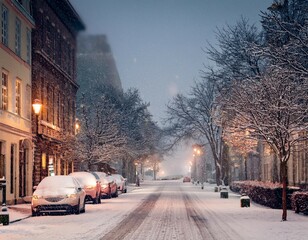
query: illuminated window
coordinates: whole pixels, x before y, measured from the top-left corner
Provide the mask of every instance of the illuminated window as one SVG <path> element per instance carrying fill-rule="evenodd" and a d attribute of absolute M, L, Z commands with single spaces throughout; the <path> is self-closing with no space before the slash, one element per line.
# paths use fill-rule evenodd
<path fill-rule="evenodd" d="M 43 170 L 46 170 L 46 166 L 47 168 L 46 163 L 47 165 L 46 158 L 46 153 L 42 153 L 41 160 L 41 166 Z"/>
<path fill-rule="evenodd" d="M 25 111 L 25 117 L 28 119 L 32 118 L 31 117 L 31 87 L 32 86 L 28 85 L 26 87 L 26 94 L 25 99 L 26 103 L 25 101 L 26 105 L 25 103 L 26 106 Z"/>
<path fill-rule="evenodd" d="M 14 182 L 16 181 L 14 181 L 15 173 L 14 175 L 15 169 L 15 163 L 14 165 L 16 150 L 16 146 L 13 144 L 11 144 L 11 148 L 10 153 L 11 153 L 10 158 L 10 193 L 13 194 L 14 192 L 14 184 L 15 186 Z"/>
<path fill-rule="evenodd" d="M 4 72 L 2 72 L 1 85 L 1 109 L 3 110 L 7 110 L 8 108 L 8 74 Z"/>
<path fill-rule="evenodd" d="M 18 113 L 16 114 L 21 115 L 21 82 L 20 80 L 16 80 L 15 87 L 15 113 Z"/>
<path fill-rule="evenodd" d="M 2 154 L 2 148 L 4 145 L 4 143 L 2 142 L 0 142 L 0 178 L 2 178 L 6 176 L 5 171 L 5 156 L 6 155 Z"/>
<path fill-rule="evenodd" d="M 54 164 L 54 158 L 53 156 L 49 156 L 48 165 L 48 176 L 54 176 L 55 174 L 54 169 L 55 171 Z"/>

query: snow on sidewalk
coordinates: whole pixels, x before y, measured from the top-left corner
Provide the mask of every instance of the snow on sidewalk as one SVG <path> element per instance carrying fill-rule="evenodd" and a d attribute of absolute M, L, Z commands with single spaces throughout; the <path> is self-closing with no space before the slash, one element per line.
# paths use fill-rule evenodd
<path fill-rule="evenodd" d="M 8 205 L 7 208 L 9 215 L 9 219 L 10 223 L 14 223 L 14 222 L 22 220 L 31 216 L 31 204 L 18 204 L 16 205 Z"/>

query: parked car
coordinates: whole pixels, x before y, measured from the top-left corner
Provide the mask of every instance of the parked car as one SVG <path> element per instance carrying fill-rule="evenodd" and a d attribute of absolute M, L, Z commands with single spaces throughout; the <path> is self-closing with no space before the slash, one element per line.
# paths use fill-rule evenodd
<path fill-rule="evenodd" d="M 118 190 L 122 192 L 122 193 L 126 193 L 127 191 L 127 179 L 122 176 L 123 175 L 117 174 L 112 174 L 112 175 L 114 178 L 118 187 Z"/>
<path fill-rule="evenodd" d="M 109 175 L 103 172 L 92 172 L 96 175 L 100 177 L 101 191 L 101 197 L 104 198 L 118 197 L 118 192 L 117 185 L 114 178 L 109 174 Z"/>
<path fill-rule="evenodd" d="M 84 189 L 86 193 L 86 201 L 92 201 L 94 205 L 95 204 L 101 203 L 101 187 L 100 182 L 92 173 L 88 172 L 74 172 L 68 175 L 75 177 L 80 183 Z"/>
<path fill-rule="evenodd" d="M 78 180 L 71 176 L 64 176 L 59 175 L 55 176 L 49 176 L 44 178 L 35 188 L 32 198 L 31 206 L 32 212 L 32 216 L 37 216 L 43 213 L 50 213 L 55 212 L 60 213 L 64 212 L 69 213 L 73 213 L 77 214 L 85 212 L 85 203 L 86 193 L 78 181 Z"/>
<path fill-rule="evenodd" d="M 190 182 L 191 181 L 190 177 L 186 176 L 183 178 L 183 182 Z"/>

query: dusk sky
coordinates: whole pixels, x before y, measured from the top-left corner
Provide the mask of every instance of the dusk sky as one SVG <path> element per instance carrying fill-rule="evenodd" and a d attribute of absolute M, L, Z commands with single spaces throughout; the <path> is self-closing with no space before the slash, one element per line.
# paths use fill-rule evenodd
<path fill-rule="evenodd" d="M 207 41 L 215 46 L 215 28 L 223 28 L 226 24 L 233 25 L 243 16 L 249 20 L 251 24 L 255 23 L 260 27 L 260 11 L 266 11 L 273 1 L 269 0 L 107 0 L 69 0 L 81 17 L 86 26 L 86 33 L 93 34 L 106 34 L 113 53 L 124 90 L 135 87 L 139 90 L 143 100 L 150 103 L 150 111 L 155 121 L 159 122 L 165 115 L 166 105 L 177 92 L 187 93 L 194 82 L 200 80 L 200 72 L 203 68 L 203 64 L 208 64 L 207 55 L 201 50 L 207 47 Z M 178 173 L 186 174 L 187 166 L 192 154 L 191 146 L 187 146 L 187 151 L 184 146 L 181 151 L 169 158 L 176 161 L 167 161 L 162 167 L 166 175 Z"/>

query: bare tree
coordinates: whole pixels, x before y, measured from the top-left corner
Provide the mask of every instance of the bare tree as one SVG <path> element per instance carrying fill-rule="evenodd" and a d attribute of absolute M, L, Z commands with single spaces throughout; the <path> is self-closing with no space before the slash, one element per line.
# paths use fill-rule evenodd
<path fill-rule="evenodd" d="M 283 186 L 283 211 L 282 220 L 287 220 L 286 203 L 287 171 L 287 163 L 290 157 L 292 150 L 298 143 L 307 139 L 307 135 L 298 134 L 301 132 L 306 132 L 308 129 L 307 119 L 308 115 L 308 98 L 307 94 L 308 90 L 308 79 L 300 77 L 287 69 L 279 68 L 277 66 L 267 69 L 266 74 L 262 78 L 241 80 L 240 84 L 234 83 L 232 90 L 232 96 L 228 101 L 223 104 L 233 111 L 241 124 L 241 129 L 249 129 L 257 138 L 261 139 L 271 147 L 280 161 L 280 167 Z"/>
<path fill-rule="evenodd" d="M 209 144 L 212 151 L 213 156 L 216 168 L 216 181 L 218 185 L 223 184 L 224 174 L 222 174 L 222 159 L 223 145 L 221 135 L 222 128 L 220 127 L 219 120 L 219 109 L 215 101 L 216 95 L 215 85 L 210 81 L 204 80 L 195 84 L 191 91 L 189 97 L 179 94 L 174 98 L 172 102 L 167 105 L 167 116 L 166 121 L 169 125 L 169 135 L 171 139 L 168 145 L 172 148 L 185 139 L 193 139 L 201 145 Z"/>
<path fill-rule="evenodd" d="M 77 136 L 77 140 L 75 150 L 79 160 L 87 164 L 89 168 L 97 163 L 110 161 L 118 156 L 120 156 L 126 143 L 126 138 L 120 133 L 119 115 L 115 108 L 104 95 L 99 96 L 95 95 L 89 96 L 84 96 L 84 97 L 78 110 L 78 114 L 81 127 L 79 134 Z"/>

